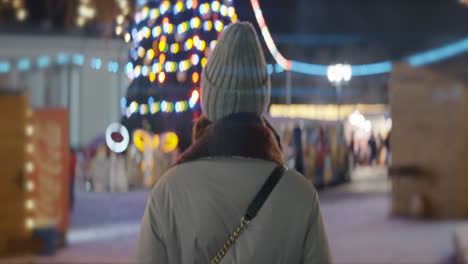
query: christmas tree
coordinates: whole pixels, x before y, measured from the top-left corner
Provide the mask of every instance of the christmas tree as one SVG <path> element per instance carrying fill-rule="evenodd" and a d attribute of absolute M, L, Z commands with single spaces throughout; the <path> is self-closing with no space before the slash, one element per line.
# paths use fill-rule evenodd
<path fill-rule="evenodd" d="M 142 127 L 144 122 L 147 129 L 155 133 L 160 133 L 170 130 L 177 131 L 183 142 L 184 134 L 190 135 L 191 121 L 199 115 L 200 108 L 199 104 L 201 71 L 207 62 L 207 58 L 215 46 L 217 38 L 227 25 L 237 21 L 237 15 L 232 0 L 217 1 L 181 0 L 172 1 L 166 0 L 138 0 L 134 26 L 130 30 L 134 46 L 130 49 L 130 61 L 126 66 L 126 72 L 131 82 L 126 95 L 121 101 L 123 118 L 122 122 L 131 130 Z"/>

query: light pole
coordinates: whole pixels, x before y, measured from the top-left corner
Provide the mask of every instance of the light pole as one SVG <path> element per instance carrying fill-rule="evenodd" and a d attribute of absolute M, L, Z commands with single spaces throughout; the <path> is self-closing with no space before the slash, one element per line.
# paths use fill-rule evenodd
<path fill-rule="evenodd" d="M 341 100 L 342 94 L 341 96 L 343 84 L 350 81 L 352 76 L 352 69 L 351 65 L 343 64 L 337 64 L 335 65 L 330 65 L 327 70 L 327 76 L 330 82 L 334 85 L 336 89 L 337 99 L 337 129 L 336 138 L 338 146 L 341 146 L 340 142 L 342 142 L 341 137 L 342 133 L 344 133 L 344 127 L 342 123 L 341 114 Z M 332 177 L 339 177 L 341 169 L 339 159 L 336 159 L 335 168 L 337 169 L 337 173 Z"/>
<path fill-rule="evenodd" d="M 327 75 L 329 81 L 335 86 L 337 97 L 337 121 L 341 121 L 341 96 L 343 84 L 350 81 L 352 76 L 352 70 L 351 65 L 345 64 L 335 64 L 337 65 L 332 65 L 328 66 Z"/>

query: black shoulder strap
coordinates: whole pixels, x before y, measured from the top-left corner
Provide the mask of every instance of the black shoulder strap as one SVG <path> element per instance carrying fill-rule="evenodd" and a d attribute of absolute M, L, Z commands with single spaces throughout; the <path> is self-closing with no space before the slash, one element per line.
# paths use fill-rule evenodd
<path fill-rule="evenodd" d="M 211 260 L 210 264 L 219 264 L 228 251 L 249 224 L 251 220 L 255 217 L 283 175 L 287 168 L 287 167 L 283 165 L 278 165 L 263 185 L 253 200 L 250 204 L 245 215 L 241 220 L 239 224 L 232 232 L 222 247 L 218 251 L 214 258 Z"/>
<path fill-rule="evenodd" d="M 279 181 L 287 169 L 287 167 L 283 165 L 278 165 L 263 185 L 249 206 L 244 217 L 245 220 L 249 221 L 256 217 L 257 214 Z"/>

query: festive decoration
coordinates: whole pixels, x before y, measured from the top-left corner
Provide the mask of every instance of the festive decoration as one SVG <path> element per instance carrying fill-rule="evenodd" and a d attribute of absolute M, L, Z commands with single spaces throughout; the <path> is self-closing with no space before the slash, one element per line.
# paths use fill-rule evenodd
<path fill-rule="evenodd" d="M 174 1 L 164 0 L 160 1 L 138 1 L 138 9 L 135 15 L 135 26 L 131 31 L 131 36 L 133 40 L 133 46 L 130 50 L 130 61 L 125 68 L 128 78 L 135 83 L 140 79 L 144 79 L 148 82 L 150 87 L 138 87 L 138 91 L 125 99 L 126 103 L 122 105 L 122 112 L 128 119 L 134 114 L 143 115 L 165 113 L 182 113 L 195 108 L 199 99 L 200 73 L 206 62 L 206 58 L 214 47 L 217 39 L 225 27 L 231 23 L 236 22 L 238 18 L 232 0 L 216 1 L 188 0 L 184 1 L 180 0 Z M 141 94 L 152 94 L 151 98 L 142 99 Z M 156 92 L 148 93 L 149 89 Z"/>
<path fill-rule="evenodd" d="M 327 76 L 328 66 L 324 65 L 315 64 L 300 62 L 286 59 L 277 48 L 271 36 L 270 32 L 266 23 L 258 0 L 250 0 L 252 6 L 254 10 L 255 16 L 263 37 L 270 52 L 275 60 L 283 69 L 306 74 L 323 76 Z M 385 61 L 378 63 L 352 66 L 352 76 L 360 76 L 387 73 L 392 70 L 392 61 Z"/>
<path fill-rule="evenodd" d="M 76 22 L 76 26 L 81 27 L 85 26 L 86 24 L 87 23 L 96 17 L 96 10 L 94 0 L 79 0 L 79 4 L 77 10 L 77 14 L 75 24 Z"/>
<path fill-rule="evenodd" d="M 157 134 L 153 134 L 146 131 L 142 129 L 136 129 L 133 134 L 133 143 L 137 148 L 137 149 L 143 153 L 149 149 L 152 151 L 154 151 L 161 147 L 161 149 L 164 153 L 168 153 L 174 151 L 178 147 L 179 141 L 177 134 L 173 132 L 169 132 L 165 133 L 161 136 Z"/>
<path fill-rule="evenodd" d="M 25 21 L 28 17 L 29 13 L 26 7 L 25 2 L 24 0 L 3 0 L 1 1 L 0 2 L 0 10 L 3 8 L 9 9 L 13 11 L 14 13 L 14 19 L 21 22 Z"/>
<path fill-rule="evenodd" d="M 291 105 L 277 105 L 275 104 L 270 106 L 269 112 L 272 118 L 295 118 L 315 120 L 335 121 L 345 119 L 357 110 L 361 112 L 361 113 L 370 114 L 382 113 L 388 110 L 385 105 L 379 104 L 372 104 L 342 105 L 339 107 L 333 104 L 329 105 L 295 104 Z"/>
<path fill-rule="evenodd" d="M 112 123 L 107 127 L 106 132 L 106 143 L 110 150 L 116 153 L 121 153 L 126 150 L 129 144 L 130 139 L 129 134 L 127 128 L 119 123 Z"/>
<path fill-rule="evenodd" d="M 172 132 L 169 132 L 165 134 L 164 135 L 163 137 L 162 148 L 165 153 L 168 153 L 173 151 L 177 148 L 179 141 L 178 135 Z"/>
<path fill-rule="evenodd" d="M 116 17 L 115 20 L 116 23 L 115 32 L 116 35 L 122 35 L 128 25 L 128 20 L 127 18 L 130 13 L 130 5 L 128 0 L 115 0 L 116 4 L 119 8 L 119 12 Z M 128 42 L 129 42 L 131 37 L 129 33 L 125 31 L 124 37 L 127 43 Z"/>
<path fill-rule="evenodd" d="M 25 178 L 26 182 L 25 186 L 26 190 L 25 210 L 26 210 L 25 214 L 27 217 L 25 220 L 25 226 L 29 231 L 35 227 L 35 221 L 34 216 L 35 212 L 36 202 L 33 196 L 33 192 L 35 188 L 34 184 L 33 177 L 32 177 L 35 172 L 35 168 L 33 160 L 33 155 L 35 151 L 34 141 L 33 137 L 35 131 L 34 126 L 32 121 L 33 117 L 33 110 L 27 106 L 25 117 L 26 121 L 25 132 L 26 137 L 25 154 L 26 159 L 25 166 Z"/>

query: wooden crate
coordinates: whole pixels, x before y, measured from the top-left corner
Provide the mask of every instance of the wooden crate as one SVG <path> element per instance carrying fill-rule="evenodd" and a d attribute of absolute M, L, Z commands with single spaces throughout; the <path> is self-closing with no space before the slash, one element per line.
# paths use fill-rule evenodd
<path fill-rule="evenodd" d="M 391 172 L 393 187 L 392 193 L 393 213 L 400 215 L 409 215 L 439 218 L 455 218 L 468 216 L 468 150 L 468 123 L 464 120 L 468 114 L 468 88 L 462 82 L 446 78 L 433 70 L 412 68 L 404 64 L 397 64 L 392 75 L 390 86 L 390 100 L 393 123 L 391 139 L 392 147 L 392 168 Z M 413 168 L 408 171 L 404 172 L 407 168 Z"/>

